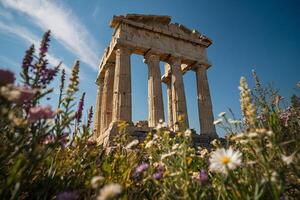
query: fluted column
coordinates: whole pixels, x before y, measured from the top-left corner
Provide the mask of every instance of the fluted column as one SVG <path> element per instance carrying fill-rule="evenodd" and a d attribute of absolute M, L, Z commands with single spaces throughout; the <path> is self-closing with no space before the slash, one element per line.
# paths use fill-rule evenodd
<path fill-rule="evenodd" d="M 148 126 L 150 127 L 154 127 L 158 124 L 159 120 L 163 120 L 164 122 L 164 116 L 163 99 L 162 95 L 161 78 L 161 74 L 159 62 L 160 62 L 159 57 L 158 55 L 152 54 L 148 55 L 146 55 L 144 61 L 148 66 Z"/>
<path fill-rule="evenodd" d="M 124 47 L 119 47 L 116 51 L 116 64 L 115 69 L 114 84 L 113 105 L 113 109 L 112 120 L 115 121 L 119 121 L 119 120 L 132 122 L 132 108 L 131 85 L 131 73 L 130 58 L 131 52 L 128 48 Z"/>
<path fill-rule="evenodd" d="M 184 86 L 183 78 L 181 68 L 181 60 L 176 57 L 172 57 L 169 59 L 169 63 L 171 67 L 171 85 L 172 101 L 173 123 L 179 125 L 179 130 L 183 130 L 189 127 L 188 123 L 188 119 L 186 101 Z M 174 126 L 175 130 L 178 127 Z"/>
<path fill-rule="evenodd" d="M 115 63 L 109 63 L 107 67 L 106 67 L 104 79 L 103 90 L 102 100 L 101 107 L 102 108 L 101 111 L 101 132 L 105 130 L 109 125 L 112 120 L 112 107 L 113 91 L 114 79 Z"/>
<path fill-rule="evenodd" d="M 165 63 L 165 74 L 163 78 L 163 80 L 167 87 L 167 96 L 168 112 L 168 123 L 170 128 L 173 127 L 173 118 L 172 101 L 172 93 L 171 80 L 171 76 L 170 65 L 167 63 Z"/>
<path fill-rule="evenodd" d="M 195 68 L 196 74 L 197 85 L 198 101 L 198 107 L 200 126 L 200 134 L 207 135 L 211 137 L 218 137 L 216 131 L 216 129 L 213 123 L 214 119 L 213 117 L 212 106 L 211 98 L 210 94 L 208 81 L 207 78 L 206 67 L 203 65 L 199 65 Z"/>
<path fill-rule="evenodd" d="M 95 138 L 99 137 L 101 128 L 101 110 L 102 93 L 103 89 L 103 83 L 104 79 L 100 77 L 99 82 L 97 82 L 98 87 L 97 88 L 96 105 L 94 121 L 94 136 Z"/>

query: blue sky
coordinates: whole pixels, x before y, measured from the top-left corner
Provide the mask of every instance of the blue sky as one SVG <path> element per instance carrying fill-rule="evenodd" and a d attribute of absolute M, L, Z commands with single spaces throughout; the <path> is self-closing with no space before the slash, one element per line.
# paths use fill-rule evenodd
<path fill-rule="evenodd" d="M 213 43 L 208 50 L 208 56 L 213 65 L 208 72 L 208 76 L 215 115 L 230 108 L 238 115 L 239 111 L 239 94 L 238 87 L 240 76 L 245 76 L 252 86 L 251 70 L 255 69 L 264 83 L 273 83 L 287 99 L 296 91 L 295 87 L 300 78 L 300 1 L 286 0 L 272 0 L 268 1 L 254 0 L 245 1 L 231 0 L 192 0 L 188 1 L 174 0 L 130 0 L 88 0 L 54 0 L 50 1 L 42 0 L 0 0 L 0 67 L 9 69 L 19 74 L 20 65 L 25 51 L 31 43 L 39 43 L 42 33 L 51 28 L 52 38 L 49 60 L 51 64 L 57 64 L 61 59 L 68 72 L 76 58 L 82 61 L 80 74 L 81 86 L 81 92 L 86 91 L 86 110 L 90 106 L 95 104 L 96 92 L 95 82 L 99 60 L 105 47 L 110 43 L 112 31 L 108 24 L 113 15 L 120 15 L 130 13 L 168 15 L 172 17 L 172 21 L 180 23 L 192 29 L 196 29 L 212 39 Z M 133 55 L 132 59 L 133 121 L 147 119 L 147 70 L 142 57 Z M 184 75 L 190 127 L 199 131 L 199 125 L 197 109 L 196 87 L 195 76 L 192 71 Z M 50 101 L 45 102 L 45 104 L 56 105 L 56 96 L 55 93 Z M 163 85 L 165 112 L 166 110 L 166 89 Z M 52 85 L 57 88 L 57 82 Z"/>

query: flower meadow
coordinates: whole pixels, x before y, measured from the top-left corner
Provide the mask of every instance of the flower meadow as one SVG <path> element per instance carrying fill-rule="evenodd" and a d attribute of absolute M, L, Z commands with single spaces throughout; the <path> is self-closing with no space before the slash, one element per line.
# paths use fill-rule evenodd
<path fill-rule="evenodd" d="M 114 138 L 114 147 L 103 147 L 97 143 L 92 133 L 93 108 L 88 108 L 87 122 L 83 122 L 85 93 L 79 92 L 79 79 L 80 61 L 75 61 L 69 79 L 61 66 L 49 66 L 46 56 L 50 40 L 50 30 L 44 34 L 39 50 L 32 46 L 26 51 L 22 64 L 20 83 L 16 83 L 15 73 L 0 68 L 0 199 L 52 199 L 65 200 L 88 199 L 104 200 L 113 199 L 251 199 L 300 199 L 300 97 L 293 95 L 290 102 L 283 99 L 272 87 L 263 87 L 257 75 L 253 70 L 255 87 L 250 90 L 245 78 L 240 78 L 240 100 L 242 119 L 236 119 L 232 113 L 221 112 L 214 123 L 225 131 L 225 140 L 213 140 L 210 149 L 192 146 L 192 130 L 179 131 L 174 134 L 167 128 L 166 123 L 162 122 L 150 132 L 144 141 L 130 140 L 126 134 L 127 122 L 119 122 L 119 135 Z M 55 90 L 49 86 L 56 78 L 61 80 L 57 91 L 59 95 L 57 107 L 43 105 L 44 99 Z M 82 96 L 77 103 L 76 96 Z"/>

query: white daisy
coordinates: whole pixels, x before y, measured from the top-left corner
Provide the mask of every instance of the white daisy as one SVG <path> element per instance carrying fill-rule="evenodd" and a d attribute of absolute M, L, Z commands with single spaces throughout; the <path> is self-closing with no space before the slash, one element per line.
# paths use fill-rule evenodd
<path fill-rule="evenodd" d="M 234 169 L 239 166 L 241 165 L 241 158 L 242 154 L 238 151 L 234 151 L 230 148 L 228 149 L 220 148 L 222 149 L 218 149 L 213 152 L 212 153 L 210 159 L 209 158 L 210 164 L 210 170 L 227 174 L 227 169 Z"/>
<path fill-rule="evenodd" d="M 105 200 L 112 199 L 114 198 L 122 192 L 122 187 L 118 184 L 113 183 L 106 185 L 100 190 L 100 194 L 98 195 L 97 200 Z"/>

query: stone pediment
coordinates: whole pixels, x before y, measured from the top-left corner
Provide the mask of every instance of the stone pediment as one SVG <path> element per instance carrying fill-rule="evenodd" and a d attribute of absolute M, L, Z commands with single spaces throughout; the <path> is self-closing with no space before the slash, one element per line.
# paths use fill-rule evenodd
<path fill-rule="evenodd" d="M 171 23 L 171 16 L 155 15 L 132 14 L 128 14 L 126 15 L 114 16 L 111 22 L 111 27 L 115 28 L 119 27 L 118 26 L 122 21 L 126 23 L 139 26 L 157 32 L 162 32 L 169 35 L 174 36 L 181 38 L 181 37 L 186 38 L 190 38 L 191 41 L 195 41 L 204 42 L 208 47 L 212 42 L 212 40 L 207 37 L 196 30 L 192 30 L 188 28 L 181 24 L 175 23 Z"/>

